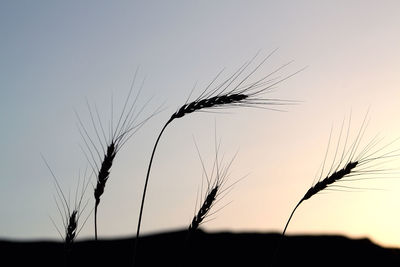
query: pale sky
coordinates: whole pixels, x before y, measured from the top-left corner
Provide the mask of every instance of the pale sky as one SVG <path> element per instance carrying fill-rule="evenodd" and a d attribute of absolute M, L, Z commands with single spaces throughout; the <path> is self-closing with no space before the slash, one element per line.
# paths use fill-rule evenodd
<path fill-rule="evenodd" d="M 79 146 L 83 142 L 78 130 L 74 109 L 90 127 L 86 99 L 97 106 L 105 123 L 109 122 L 112 97 L 115 115 L 121 108 L 135 72 L 139 66 L 138 82 L 146 79 L 137 105 L 141 105 L 153 97 L 144 114 L 149 114 L 162 104 L 165 109 L 146 124 L 123 148 L 117 156 L 99 208 L 99 237 L 115 237 L 135 234 L 141 196 L 150 153 L 158 133 L 165 122 L 186 100 L 194 86 L 193 100 L 224 67 L 224 79 L 260 51 L 260 59 L 278 47 L 276 52 L 254 76 L 259 78 L 289 61 L 295 61 L 281 72 L 282 77 L 308 66 L 305 70 L 277 86 L 267 97 L 302 101 L 299 105 L 285 107 L 283 113 L 259 109 L 235 108 L 213 113 L 196 113 L 175 121 L 163 135 L 154 160 L 142 225 L 143 233 L 161 232 L 187 227 L 193 215 L 197 192 L 201 184 L 202 169 L 193 140 L 197 142 L 206 166 L 212 167 L 214 151 L 214 124 L 221 142 L 221 153 L 229 158 L 238 152 L 231 169 L 231 182 L 247 175 L 217 206 L 222 208 L 203 227 L 210 231 L 282 231 L 292 209 L 312 184 L 324 159 L 331 130 L 333 143 L 337 141 L 342 121 L 351 115 L 352 142 L 368 110 L 370 120 L 364 141 L 377 134 L 385 138 L 382 145 L 400 136 L 400 22 L 398 1 L 141 1 L 20 1 L 0 1 L 0 123 L 1 171 L 0 188 L 0 237 L 11 239 L 59 239 L 50 217 L 63 228 L 53 197 L 56 193 L 51 176 L 39 154 L 44 155 L 66 193 L 75 191 L 78 173 L 89 165 Z M 344 234 L 351 237 L 368 237 L 383 245 L 400 246 L 400 179 L 362 180 L 350 185 L 360 188 L 355 192 L 331 192 L 317 195 L 299 207 L 288 229 L 288 234 Z M 92 215 L 77 238 L 92 238 L 94 233 Z M 395 160 L 388 165 L 390 177 L 400 177 L 400 160 Z M 93 208 L 93 192 L 90 184 L 86 199 L 90 199 L 87 212 Z M 389 149 L 400 149 L 400 143 L 394 143 Z M 332 157 L 334 150 L 332 146 L 328 154 Z"/>

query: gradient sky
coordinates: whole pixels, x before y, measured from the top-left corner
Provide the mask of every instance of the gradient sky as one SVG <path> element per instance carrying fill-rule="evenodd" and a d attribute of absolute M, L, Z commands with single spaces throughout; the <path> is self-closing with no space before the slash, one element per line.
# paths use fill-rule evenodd
<path fill-rule="evenodd" d="M 57 239 L 58 235 L 49 217 L 62 227 L 53 197 L 56 193 L 51 176 L 39 154 L 44 154 L 65 192 L 74 191 L 78 176 L 88 165 L 79 147 L 83 142 L 78 130 L 74 108 L 89 125 L 89 118 L 85 98 L 99 106 L 105 123 L 110 119 L 110 102 L 113 95 L 115 114 L 121 106 L 129 89 L 135 71 L 139 66 L 138 82 L 146 78 L 138 105 L 153 97 L 146 111 L 148 115 L 162 104 L 165 109 L 142 128 L 118 154 L 99 209 L 99 236 L 104 237 L 126 236 L 135 233 L 142 188 L 151 149 L 159 130 L 172 113 L 184 102 L 195 85 L 194 97 L 200 93 L 222 68 L 226 68 L 226 76 L 261 50 L 261 57 L 280 48 L 254 77 L 259 77 L 292 60 L 292 64 L 282 71 L 283 77 L 308 65 L 306 70 L 278 85 L 270 97 L 303 101 L 298 105 L 284 108 L 287 113 L 258 109 L 231 109 L 219 113 L 197 113 L 176 121 L 165 133 L 158 148 L 150 180 L 142 227 L 144 233 L 165 231 L 186 227 L 191 219 L 201 181 L 202 169 L 193 140 L 195 138 L 207 167 L 211 167 L 214 153 L 214 124 L 221 142 L 221 152 L 228 158 L 239 152 L 231 169 L 231 182 L 247 175 L 219 204 L 222 209 L 204 226 L 206 230 L 255 231 L 281 231 L 292 209 L 313 182 L 326 152 L 330 133 L 333 128 L 332 140 L 337 141 L 342 121 L 352 116 L 351 131 L 356 134 L 368 109 L 370 121 L 366 135 L 373 136 L 379 133 L 388 142 L 400 136 L 400 5 L 397 1 L 141 1 L 0 1 L 0 146 L 1 177 L 0 182 L 0 238 Z M 361 189 L 356 192 L 331 192 L 315 196 L 300 207 L 289 226 L 288 233 L 336 233 L 356 237 L 368 237 L 383 245 L 400 246 L 400 179 L 381 179 L 360 181 L 351 185 Z M 80 234 L 80 238 L 93 236 L 93 223 L 90 219 Z M 399 160 L 390 163 L 390 176 L 396 177 L 400 164 Z M 92 192 L 90 187 L 87 196 L 91 201 L 88 210 L 92 208 Z M 394 143 L 391 148 L 400 148 L 400 143 Z"/>

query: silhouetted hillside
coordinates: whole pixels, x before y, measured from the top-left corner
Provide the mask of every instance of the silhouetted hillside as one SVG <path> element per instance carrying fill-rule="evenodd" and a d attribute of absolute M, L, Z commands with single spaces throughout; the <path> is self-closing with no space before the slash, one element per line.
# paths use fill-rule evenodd
<path fill-rule="evenodd" d="M 137 266 L 270 266 L 280 238 L 279 234 L 238 233 L 211 233 L 199 232 L 188 240 L 185 231 L 144 236 L 140 241 L 138 253 Z M 400 266 L 400 249 L 392 249 L 380 247 L 367 239 L 351 239 L 341 236 L 287 236 L 281 245 L 275 261 L 275 266 Z M 0 241 L 0 247 L 2 262 L 2 266 L 67 266 L 67 256 L 70 266 L 108 266 L 131 266 L 134 239 L 101 240 L 97 242 L 91 241 L 77 241 L 72 248 L 66 249 L 62 243 L 54 242 L 20 242 Z"/>

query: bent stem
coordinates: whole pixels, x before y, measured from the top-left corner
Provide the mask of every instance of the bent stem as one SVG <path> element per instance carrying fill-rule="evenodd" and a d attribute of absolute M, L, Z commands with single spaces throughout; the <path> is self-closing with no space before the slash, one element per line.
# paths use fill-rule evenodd
<path fill-rule="evenodd" d="M 304 196 L 297 204 L 293 210 L 285 226 L 280 239 L 279 240 L 274 253 L 272 259 L 270 266 L 274 266 L 275 264 L 276 259 L 279 251 L 282 245 L 285 235 L 287 228 L 295 212 L 300 205 L 305 199 Z"/>
<path fill-rule="evenodd" d="M 150 172 L 153 160 L 157 146 L 161 137 L 167 126 L 171 123 L 174 118 L 172 117 L 171 117 L 164 126 L 160 132 L 158 136 L 154 146 L 153 149 L 149 163 L 148 169 L 147 171 L 145 183 L 142 197 L 140 209 L 136 236 L 134 249 L 133 260 L 133 266 L 135 266 L 137 251 L 137 246 L 138 248 L 140 230 L 142 217 L 143 212 L 144 204 L 147 188 Z"/>
<path fill-rule="evenodd" d="M 292 212 L 288 220 L 282 233 L 282 238 L 283 238 L 286 232 L 288 226 L 295 212 L 300 205 L 304 200 L 304 198 L 302 198 L 295 207 Z"/>

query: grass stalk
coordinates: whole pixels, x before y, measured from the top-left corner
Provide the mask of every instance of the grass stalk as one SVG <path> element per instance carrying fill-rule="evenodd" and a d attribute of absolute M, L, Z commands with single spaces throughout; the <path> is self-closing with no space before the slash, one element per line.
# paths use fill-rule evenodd
<path fill-rule="evenodd" d="M 294 104 L 294 101 L 290 101 L 277 99 L 268 99 L 259 97 L 263 94 L 268 91 L 276 85 L 288 79 L 304 69 L 279 79 L 270 77 L 291 63 L 284 65 L 276 69 L 267 75 L 253 82 L 247 82 L 253 75 L 272 55 L 277 50 L 275 50 L 266 57 L 252 70 L 248 74 L 244 75 L 244 73 L 257 56 L 244 64 L 235 72 L 229 77 L 221 83 L 210 89 L 214 84 L 222 72 L 219 73 L 196 99 L 189 103 L 187 102 L 183 105 L 170 117 L 161 130 L 153 147 L 146 175 L 140 208 L 135 241 L 133 257 L 133 266 L 135 266 L 140 235 L 140 230 L 143 213 L 144 205 L 152 164 L 157 146 L 162 135 L 167 127 L 176 119 L 182 118 L 187 115 L 192 113 L 206 110 L 240 106 L 245 107 L 259 107 L 274 110 L 279 110 L 275 107 L 282 105 Z"/>
<path fill-rule="evenodd" d="M 310 187 L 293 209 L 286 223 L 282 233 L 281 238 L 276 250 L 274 258 L 276 257 L 280 246 L 295 212 L 304 201 L 308 200 L 322 191 L 335 190 L 350 192 L 360 188 L 341 185 L 338 183 L 351 182 L 356 182 L 364 180 L 375 179 L 388 178 L 388 169 L 385 164 L 394 159 L 399 157 L 398 153 L 399 149 L 387 150 L 390 145 L 397 141 L 397 139 L 383 146 L 378 146 L 382 140 L 375 136 L 360 150 L 361 140 L 365 134 L 367 123 L 367 113 L 354 141 L 348 148 L 348 141 L 351 118 L 350 117 L 346 138 L 342 141 L 342 136 L 344 121 L 343 121 L 334 155 L 333 156 L 333 161 L 327 175 L 322 179 L 331 139 L 329 138 L 328 146 L 322 166 L 320 177 L 317 183 Z M 342 146 L 341 157 L 337 154 Z"/>
<path fill-rule="evenodd" d="M 83 175 L 83 179 L 81 184 L 81 175 L 79 172 L 77 185 L 75 193 L 74 203 L 72 207 L 69 196 L 67 198 L 62 189 L 57 178 L 43 155 L 41 155 L 44 162 L 52 176 L 56 191 L 56 196 L 53 197 L 58 211 L 60 215 L 62 224 L 64 229 L 63 233 L 52 218 L 50 216 L 50 219 L 65 245 L 64 254 L 65 252 L 65 265 L 70 267 L 71 263 L 70 263 L 73 245 L 76 238 L 85 225 L 91 213 L 87 214 L 86 218 L 79 228 L 79 223 L 82 215 L 85 211 L 89 201 L 83 201 L 89 184 L 89 175 L 87 175 L 87 169 Z"/>
<path fill-rule="evenodd" d="M 81 148 L 81 149 L 97 177 L 96 186 L 94 189 L 94 198 L 95 202 L 94 213 L 94 229 L 95 240 L 98 240 L 98 208 L 101 198 L 105 191 L 105 187 L 110 175 L 114 160 L 117 154 L 126 143 L 147 121 L 159 112 L 159 108 L 152 114 L 146 117 L 144 120 L 138 121 L 149 101 L 145 103 L 139 110 L 136 105 L 144 83 L 142 83 L 136 95 L 131 99 L 138 71 L 136 71 L 134 78 L 127 96 L 124 102 L 121 112 L 114 125 L 113 99 L 111 97 L 111 116 L 107 131 L 103 125 L 97 106 L 93 109 L 87 100 L 87 106 L 95 138 L 92 138 L 91 135 L 76 111 L 78 122 L 78 128 L 87 149 Z M 103 157 L 100 156 L 102 151 Z"/>

